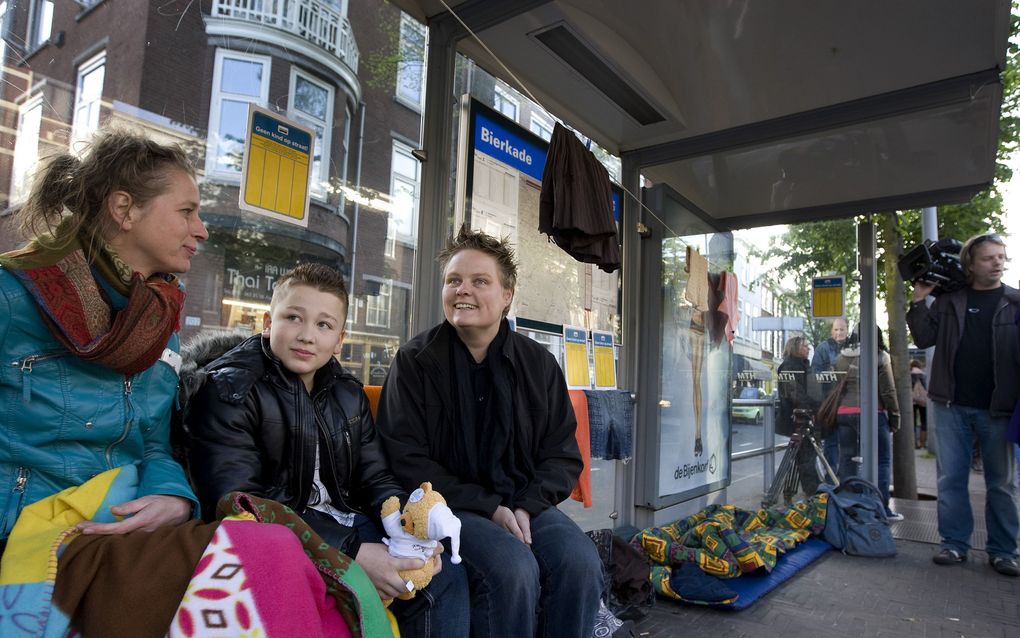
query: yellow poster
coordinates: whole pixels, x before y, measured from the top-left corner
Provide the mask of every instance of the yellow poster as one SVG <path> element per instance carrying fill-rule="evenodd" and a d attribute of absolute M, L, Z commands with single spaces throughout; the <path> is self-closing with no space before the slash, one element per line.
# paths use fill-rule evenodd
<path fill-rule="evenodd" d="M 275 219 L 307 227 L 311 160 L 314 149 L 314 131 L 267 110 L 252 106 L 249 112 L 249 122 L 242 171 L 242 182 L 239 194 L 239 205 L 241 209 L 262 214 Z"/>
<path fill-rule="evenodd" d="M 591 389 L 591 376 L 588 362 L 587 331 L 583 328 L 563 326 L 566 378 L 568 389 Z"/>
<path fill-rule="evenodd" d="M 592 331 L 592 336 L 594 365 L 595 371 L 595 385 L 597 389 L 616 389 L 617 385 L 616 380 L 613 333 Z"/>

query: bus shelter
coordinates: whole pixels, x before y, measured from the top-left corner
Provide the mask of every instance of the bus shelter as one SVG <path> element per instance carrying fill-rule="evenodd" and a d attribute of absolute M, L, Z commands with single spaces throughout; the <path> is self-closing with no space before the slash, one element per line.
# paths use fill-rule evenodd
<path fill-rule="evenodd" d="M 428 27 L 423 137 L 418 156 L 423 162 L 411 333 L 430 327 L 441 317 L 439 269 L 432 258 L 464 216 L 464 171 L 481 174 L 477 163 L 468 169 L 460 152 L 475 116 L 455 88 L 457 54 L 463 54 L 500 80 L 535 99 L 547 112 L 622 160 L 619 196 L 623 265 L 620 272 L 618 325 L 620 386 L 634 391 L 636 420 L 633 460 L 614 473 L 612 519 L 639 527 L 670 520 L 724 499 L 732 482 L 729 380 L 733 353 L 724 346 L 705 350 L 705 387 L 697 389 L 695 442 L 675 423 L 680 402 L 689 407 L 691 329 L 688 317 L 672 302 L 685 279 L 691 248 L 707 258 L 710 270 L 732 270 L 733 230 L 963 202 L 992 184 L 1011 7 L 1005 0 L 876 2 L 768 2 L 698 0 L 629 2 L 606 0 L 395 0 L 395 4 Z M 866 475 L 874 480 L 876 384 L 873 333 L 862 333 L 862 439 Z M 875 325 L 875 233 L 867 220 L 857 227 L 862 326 Z M 524 263 L 523 288 L 537 265 Z M 567 324 L 545 316 L 535 324 Z"/>

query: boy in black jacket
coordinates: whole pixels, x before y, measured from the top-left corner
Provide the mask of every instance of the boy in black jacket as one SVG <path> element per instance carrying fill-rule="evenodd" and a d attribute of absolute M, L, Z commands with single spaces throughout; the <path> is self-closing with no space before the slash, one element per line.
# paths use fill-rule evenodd
<path fill-rule="evenodd" d="M 230 491 L 242 491 L 279 501 L 295 510 L 324 540 L 354 558 L 367 573 L 383 599 L 394 598 L 406 590 L 398 571 L 422 567 L 421 560 L 392 558 L 383 542 L 379 512 L 382 502 L 391 495 L 407 496 L 392 474 L 374 427 L 367 399 L 360 385 L 333 357 L 341 351 L 349 297 L 341 274 L 328 266 L 304 263 L 282 276 L 276 284 L 262 334 L 248 338 L 206 367 L 206 382 L 188 402 L 185 414 L 190 472 L 205 513 L 212 516 L 217 500 Z M 410 601 L 396 601 L 392 607 L 403 635 L 467 636 L 467 585 L 463 566 L 438 563 L 431 585 Z"/>

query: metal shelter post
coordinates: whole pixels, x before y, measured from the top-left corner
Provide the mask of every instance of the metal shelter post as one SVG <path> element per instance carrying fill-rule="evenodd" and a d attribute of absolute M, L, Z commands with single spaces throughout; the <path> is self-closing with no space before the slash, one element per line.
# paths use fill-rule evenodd
<path fill-rule="evenodd" d="M 877 464 L 877 357 L 876 276 L 876 258 L 875 226 L 870 216 L 858 225 L 858 267 L 860 274 L 861 313 L 859 327 L 861 353 L 859 374 L 860 386 L 860 451 L 862 462 L 860 476 L 877 485 L 878 481 Z"/>
<path fill-rule="evenodd" d="M 643 239 L 637 229 L 643 218 L 640 203 L 630 196 L 623 196 L 620 231 L 622 241 L 621 300 L 621 319 L 622 347 L 620 351 L 620 387 L 627 388 L 639 394 L 649 390 L 638 385 L 640 359 L 637 348 L 640 330 L 638 312 L 626 312 L 627 308 L 641 308 L 640 264 Z M 636 474 L 637 462 L 618 465 L 615 484 L 617 513 L 616 525 L 635 525 L 635 491 L 638 478 Z M 625 189 L 637 197 L 642 197 L 641 181 L 639 167 L 632 157 L 624 153 L 621 159 L 621 182 Z M 647 432 L 635 424 L 634 432 L 633 449 L 638 451 Z M 640 396 L 635 406 L 635 414 L 640 403 Z M 636 424 L 644 422 L 638 418 Z"/>
<path fill-rule="evenodd" d="M 922 240 L 938 241 L 938 223 L 936 207 L 927 207 L 922 210 Z M 937 439 L 937 420 L 934 410 L 927 410 L 926 417 L 928 434 L 926 444 L 928 449 L 935 451 Z M 925 378 L 930 384 L 931 374 L 931 366 L 934 356 L 935 347 L 933 346 L 925 349 Z"/>

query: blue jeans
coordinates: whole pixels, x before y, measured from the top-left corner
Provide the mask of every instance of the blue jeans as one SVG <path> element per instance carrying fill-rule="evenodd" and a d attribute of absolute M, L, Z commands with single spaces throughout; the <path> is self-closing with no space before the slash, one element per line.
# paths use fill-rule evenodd
<path fill-rule="evenodd" d="M 1017 558 L 1017 537 L 1020 526 L 1015 498 L 1015 457 L 1005 438 L 1008 417 L 993 417 L 988 410 L 959 406 L 945 406 L 931 401 L 928 408 L 934 411 L 937 432 L 938 522 L 943 547 L 950 548 L 965 554 L 969 550 L 973 521 L 968 485 L 972 450 L 972 440 L 975 433 L 980 445 L 986 491 L 985 515 L 988 538 L 986 550 L 990 557 Z"/>
<path fill-rule="evenodd" d="M 617 390 L 585 390 L 588 406 L 591 447 L 591 459 L 624 460 L 632 457 L 632 437 L 634 408 L 629 391 Z"/>
<path fill-rule="evenodd" d="M 852 459 L 858 455 L 859 439 L 859 414 L 842 414 L 837 416 L 838 461 L 837 476 L 841 482 L 851 477 L 859 476 L 859 464 Z"/>
<path fill-rule="evenodd" d="M 487 518 L 474 513 L 462 511 L 455 512 L 461 521 L 461 554 L 468 573 L 471 591 L 471 636 L 524 638 L 534 636 L 557 638 L 590 638 L 603 589 L 602 567 L 594 543 L 579 527 L 557 508 L 551 507 L 531 520 L 532 543 L 530 547 Z"/>
<path fill-rule="evenodd" d="M 468 585 L 464 564 L 455 565 L 450 562 L 448 552 L 443 557 L 442 571 L 435 575 L 427 587 L 417 592 L 414 598 L 407 600 L 393 600 L 390 609 L 397 621 L 402 638 L 429 637 L 468 637 L 469 608 Z M 328 515 L 308 508 L 301 516 L 328 544 L 339 546 L 338 537 L 332 530 L 340 531 L 341 525 Z M 381 543 L 384 533 L 373 521 L 358 513 L 355 518 L 354 527 L 361 543 Z M 444 546 L 449 552 L 449 541 L 445 540 Z"/>
<path fill-rule="evenodd" d="M 838 430 L 831 433 L 823 439 L 823 452 L 825 459 L 832 469 L 838 476 L 839 454 L 839 447 Z"/>
<path fill-rule="evenodd" d="M 860 418 L 858 414 L 837 416 L 838 428 L 839 462 L 838 477 L 841 481 L 851 477 L 860 475 L 860 464 L 853 461 L 852 458 L 859 455 L 859 439 Z M 889 506 L 892 462 L 892 441 L 889 421 L 885 412 L 879 412 L 878 416 L 877 445 L 877 485 L 883 500 L 887 515 L 891 513 Z"/>

